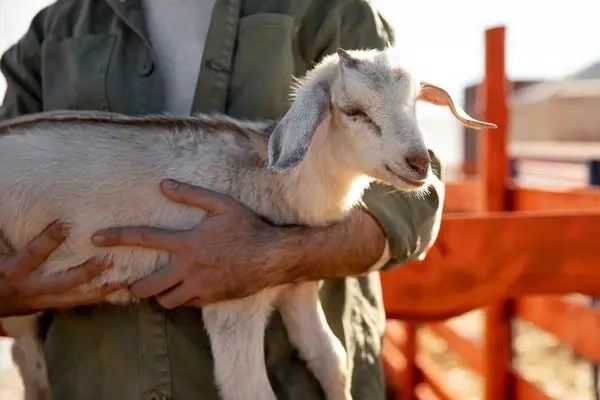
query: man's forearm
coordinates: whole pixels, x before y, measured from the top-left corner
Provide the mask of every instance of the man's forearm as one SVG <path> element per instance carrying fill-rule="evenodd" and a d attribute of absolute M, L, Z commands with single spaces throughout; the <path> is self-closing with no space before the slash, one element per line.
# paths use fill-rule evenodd
<path fill-rule="evenodd" d="M 379 261 L 386 246 L 386 240 L 382 229 L 372 216 L 365 211 L 355 208 L 348 219 L 338 224 L 331 226 L 319 228 L 297 227 L 282 228 L 281 235 L 276 242 L 277 250 L 285 254 L 286 261 L 284 265 L 266 266 L 272 270 L 266 272 L 265 276 L 272 282 L 266 282 L 266 286 L 301 281 L 337 278 L 362 274 Z"/>

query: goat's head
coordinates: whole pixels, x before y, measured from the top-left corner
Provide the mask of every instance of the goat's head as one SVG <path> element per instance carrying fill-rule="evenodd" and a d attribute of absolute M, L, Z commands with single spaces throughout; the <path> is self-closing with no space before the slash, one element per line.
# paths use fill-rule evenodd
<path fill-rule="evenodd" d="M 339 49 L 337 53 L 326 58 L 306 76 L 302 84 L 298 85 L 293 104 L 272 133 L 269 144 L 269 168 L 276 171 L 286 170 L 300 163 L 306 154 L 313 136 L 321 124 L 328 124 L 329 130 L 326 134 L 341 134 L 346 159 L 357 171 L 405 190 L 415 190 L 424 186 L 431 172 L 429 153 L 416 117 L 416 102 L 422 101 L 437 105 L 449 107 L 454 116 L 465 125 L 475 129 L 496 127 L 496 125 L 474 119 L 457 106 L 447 91 L 435 85 L 418 81 L 400 66 L 391 51 L 362 50 L 348 51 Z"/>

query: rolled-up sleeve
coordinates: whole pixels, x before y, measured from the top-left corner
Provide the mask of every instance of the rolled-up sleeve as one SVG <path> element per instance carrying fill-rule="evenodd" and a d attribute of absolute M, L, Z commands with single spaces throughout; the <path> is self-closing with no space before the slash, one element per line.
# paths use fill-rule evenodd
<path fill-rule="evenodd" d="M 445 191 L 442 176 L 441 163 L 430 149 L 434 174 L 431 185 L 425 195 L 418 195 L 397 191 L 389 186 L 379 183 L 373 184 L 364 194 L 362 208 L 373 216 L 383 229 L 387 240 L 386 248 L 381 260 L 371 268 L 384 270 L 410 261 L 422 259 L 437 237 L 441 221 L 443 204 Z"/>

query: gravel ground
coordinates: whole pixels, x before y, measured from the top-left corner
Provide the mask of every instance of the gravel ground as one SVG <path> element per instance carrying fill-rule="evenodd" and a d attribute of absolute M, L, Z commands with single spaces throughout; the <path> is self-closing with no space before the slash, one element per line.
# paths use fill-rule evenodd
<path fill-rule="evenodd" d="M 594 400 L 592 385 L 591 366 L 589 362 L 579 357 L 569 348 L 561 343 L 552 335 L 537 328 L 528 322 L 517 319 L 513 321 L 515 334 L 513 347 L 515 352 L 514 364 L 520 375 L 533 383 L 552 399 L 557 400 Z M 477 400 L 482 399 L 483 382 L 481 378 L 461 364 L 458 359 L 446 345 L 445 341 L 434 335 L 424 327 L 419 334 L 421 350 L 432 357 L 442 368 L 451 387 L 465 400 Z M 483 314 L 479 309 L 448 321 L 449 325 L 462 335 L 469 338 L 480 339 L 482 335 Z"/>

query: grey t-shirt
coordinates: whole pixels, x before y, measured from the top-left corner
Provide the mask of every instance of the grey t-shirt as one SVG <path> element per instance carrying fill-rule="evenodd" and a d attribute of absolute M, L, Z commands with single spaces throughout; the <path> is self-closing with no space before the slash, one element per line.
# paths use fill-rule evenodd
<path fill-rule="evenodd" d="M 157 58 L 156 62 L 158 70 L 164 82 L 165 94 L 165 111 L 175 114 L 188 115 L 191 111 L 207 33 L 210 25 L 212 11 L 215 0 L 143 0 L 143 6 L 149 38 Z"/>

